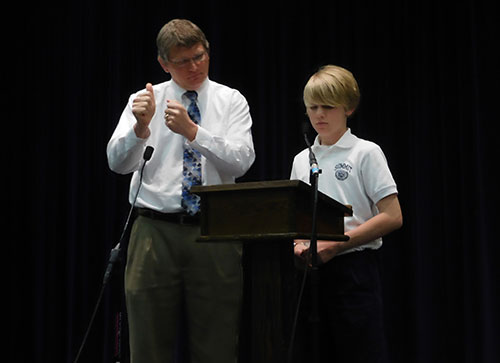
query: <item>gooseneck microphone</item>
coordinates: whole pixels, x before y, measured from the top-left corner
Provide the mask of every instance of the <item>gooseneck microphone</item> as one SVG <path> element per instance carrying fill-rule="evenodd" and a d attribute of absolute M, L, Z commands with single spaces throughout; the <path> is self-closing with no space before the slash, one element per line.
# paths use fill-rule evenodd
<path fill-rule="evenodd" d="M 144 160 L 140 172 L 140 177 L 139 184 L 130 209 L 122 232 L 118 243 L 111 251 L 109 261 L 103 279 L 101 290 L 87 329 L 77 355 L 73 363 L 77 363 L 81 354 L 97 312 L 101 300 L 105 289 L 108 283 L 112 273 L 114 264 L 119 260 L 120 249 L 120 245 L 124 237 L 128 227 L 129 222 L 139 194 L 142 184 L 143 174 L 146 163 L 151 159 L 154 149 L 152 146 L 147 146 L 144 152 L 143 157 Z"/>
<path fill-rule="evenodd" d="M 307 122 L 303 122 L 301 126 L 301 130 L 305 141 L 306 146 L 308 147 L 309 153 L 310 174 L 311 178 L 316 177 L 322 172 L 319 168 L 317 160 L 315 155 L 313 151 L 307 134 L 310 128 L 310 124 Z M 311 183 L 312 185 L 312 179 L 311 181 L 310 179 Z"/>
<path fill-rule="evenodd" d="M 311 146 L 306 133 L 304 133 L 304 136 L 305 142 L 309 150 L 309 159 L 310 169 L 311 175 L 317 175 L 321 173 L 321 171 L 318 166 L 317 160 Z"/>

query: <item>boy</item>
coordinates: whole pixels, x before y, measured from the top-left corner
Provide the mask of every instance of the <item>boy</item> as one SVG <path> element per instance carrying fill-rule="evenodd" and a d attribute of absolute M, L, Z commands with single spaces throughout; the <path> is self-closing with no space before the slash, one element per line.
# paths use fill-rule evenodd
<path fill-rule="evenodd" d="M 378 145 L 355 137 L 347 126 L 347 120 L 354 112 L 359 104 L 360 94 L 357 83 L 351 72 L 338 66 L 329 65 L 323 67 L 310 78 L 304 89 L 304 101 L 311 124 L 318 134 L 312 147 L 321 170 L 318 185 L 319 190 L 341 203 L 353 205 L 353 216 L 345 219 L 345 234 L 350 237 L 349 242 L 318 241 L 318 260 L 320 264 L 320 313 L 322 328 L 320 348 L 323 362 L 329 358 L 335 362 L 382 362 L 385 358 L 385 344 L 383 327 L 382 300 L 376 252 L 382 245 L 381 237 L 402 226 L 402 215 L 397 195 L 397 188 L 389 169 L 384 154 Z M 309 182 L 309 168 L 308 149 L 297 154 L 293 163 L 291 178 Z M 294 251 L 297 258 L 307 262 L 309 251 L 308 241 L 297 241 Z"/>

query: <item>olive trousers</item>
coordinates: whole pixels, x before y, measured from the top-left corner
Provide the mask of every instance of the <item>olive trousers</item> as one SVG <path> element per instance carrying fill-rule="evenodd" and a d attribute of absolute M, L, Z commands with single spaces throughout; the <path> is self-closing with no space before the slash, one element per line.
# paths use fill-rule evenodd
<path fill-rule="evenodd" d="M 236 243 L 207 243 L 195 242 L 200 234 L 200 225 L 190 225 L 167 222 L 138 215 L 131 232 L 125 274 L 125 289 L 129 328 L 130 355 L 132 363 L 163 363 L 174 362 L 180 322 L 183 321 L 181 312 L 185 312 L 185 319 L 190 363 L 234 363 L 237 359 L 237 348 L 243 283 L 241 263 L 241 245 Z"/>

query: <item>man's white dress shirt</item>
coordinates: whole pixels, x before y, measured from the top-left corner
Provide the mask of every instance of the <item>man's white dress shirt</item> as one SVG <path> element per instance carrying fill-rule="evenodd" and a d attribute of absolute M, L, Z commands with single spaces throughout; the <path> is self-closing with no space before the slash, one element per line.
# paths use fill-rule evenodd
<path fill-rule="evenodd" d="M 247 101 L 242 94 L 236 90 L 207 79 L 197 91 L 201 120 L 195 140 L 190 143 L 182 136 L 173 132 L 165 125 L 164 112 L 168 100 L 177 100 L 187 108 L 190 101 L 183 95 L 186 91 L 179 86 L 172 80 L 153 86 L 156 105 L 156 111 L 149 126 L 151 133 L 147 139 L 138 138 L 133 130 L 136 120 L 132 112 L 132 103 L 139 92 L 130 96 L 129 101 L 107 146 L 108 163 L 112 170 L 121 174 L 134 173 L 131 182 L 129 198 L 131 204 L 137 190 L 139 181 L 139 170 L 143 162 L 143 154 L 146 146 L 154 146 L 154 152 L 144 171 L 143 184 L 135 206 L 151 209 L 165 213 L 173 213 L 182 211 L 181 202 L 181 191 L 184 143 L 188 143 L 202 154 L 202 185 L 210 185 L 234 183 L 236 178 L 245 174 L 254 161 L 255 155 L 251 131 L 252 122 Z"/>

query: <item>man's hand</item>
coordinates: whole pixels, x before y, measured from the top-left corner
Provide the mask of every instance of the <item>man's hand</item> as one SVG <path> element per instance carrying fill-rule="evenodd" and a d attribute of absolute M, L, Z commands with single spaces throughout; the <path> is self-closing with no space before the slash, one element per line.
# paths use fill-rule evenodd
<path fill-rule="evenodd" d="M 132 107 L 132 111 L 137 121 L 137 122 L 134 128 L 136 135 L 141 138 L 147 138 L 150 134 L 149 125 L 155 113 L 156 106 L 155 105 L 155 100 L 152 83 L 147 83 L 145 92 L 139 94 L 133 101 Z"/>
<path fill-rule="evenodd" d="M 180 134 L 185 137 L 191 142 L 195 139 L 197 133 L 198 127 L 190 118 L 187 111 L 184 106 L 180 103 L 174 100 L 167 100 L 167 107 L 165 111 L 165 123 L 168 128 L 175 133 Z"/>

